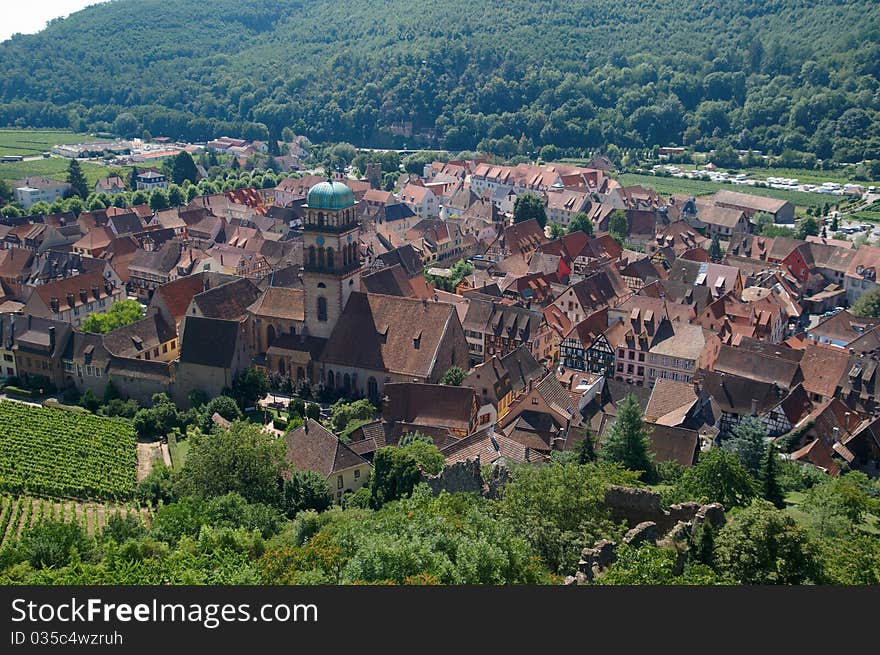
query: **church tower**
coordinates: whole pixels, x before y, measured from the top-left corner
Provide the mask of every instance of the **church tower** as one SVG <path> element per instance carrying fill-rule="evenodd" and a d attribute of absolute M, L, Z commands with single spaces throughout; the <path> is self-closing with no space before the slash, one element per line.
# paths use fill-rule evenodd
<path fill-rule="evenodd" d="M 329 179 L 312 187 L 309 192 L 304 207 L 304 272 L 303 276 L 305 325 L 307 334 L 314 337 L 328 338 L 337 322 L 351 293 L 359 287 L 360 255 L 357 236 L 359 227 L 357 221 L 354 195 L 350 188 L 341 182 Z"/>

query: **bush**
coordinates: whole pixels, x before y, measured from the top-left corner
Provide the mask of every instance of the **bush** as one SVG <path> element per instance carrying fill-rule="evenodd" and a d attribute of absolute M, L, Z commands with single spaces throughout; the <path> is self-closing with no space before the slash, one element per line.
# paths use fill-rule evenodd
<path fill-rule="evenodd" d="M 11 385 L 4 386 L 4 392 L 9 395 L 27 398 L 33 398 L 37 397 L 38 393 L 29 389 L 26 389 Z"/>
<path fill-rule="evenodd" d="M 273 419 L 273 426 L 276 430 L 285 431 L 288 426 L 288 421 L 282 417 L 277 417 Z"/>
<path fill-rule="evenodd" d="M 69 563 L 74 549 L 81 556 L 87 556 L 91 553 L 92 547 L 91 541 L 78 524 L 52 520 L 45 520 L 24 531 L 20 538 L 20 549 L 34 568 L 57 567 L 65 566 Z"/>

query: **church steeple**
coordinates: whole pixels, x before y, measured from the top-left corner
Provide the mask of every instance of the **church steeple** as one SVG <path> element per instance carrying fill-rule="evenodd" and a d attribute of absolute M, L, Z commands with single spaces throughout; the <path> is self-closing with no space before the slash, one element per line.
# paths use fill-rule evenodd
<path fill-rule="evenodd" d="M 343 183 L 329 179 L 310 188 L 304 207 L 304 292 L 306 329 L 309 335 L 325 338 L 329 336 L 350 295 L 359 285 L 360 256 L 357 237 L 358 227 L 355 198 L 350 188 Z"/>

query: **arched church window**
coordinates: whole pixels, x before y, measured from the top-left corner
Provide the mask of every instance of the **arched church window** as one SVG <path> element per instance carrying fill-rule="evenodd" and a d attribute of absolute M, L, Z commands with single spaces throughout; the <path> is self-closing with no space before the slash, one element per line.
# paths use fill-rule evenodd
<path fill-rule="evenodd" d="M 317 298 L 317 304 L 318 320 L 324 322 L 328 321 L 327 314 L 327 301 L 325 297 L 322 296 Z"/>

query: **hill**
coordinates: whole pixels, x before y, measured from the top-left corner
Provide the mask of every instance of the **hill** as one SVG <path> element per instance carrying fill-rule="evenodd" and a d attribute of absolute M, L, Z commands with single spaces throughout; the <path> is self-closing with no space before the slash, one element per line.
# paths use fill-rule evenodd
<path fill-rule="evenodd" d="M 253 138 L 280 137 L 285 126 L 316 140 L 347 140 L 366 147 L 425 143 L 459 150 L 483 146 L 505 155 L 553 144 L 569 151 L 615 145 L 622 147 L 680 144 L 709 148 L 728 145 L 778 153 L 787 149 L 846 162 L 880 157 L 880 6 L 872 0 L 731 0 L 720 4 L 697 0 L 654 0 L 648 3 L 595 0 L 537 3 L 514 0 L 480 3 L 464 0 L 371 2 L 348 0 L 215 0 L 209 7 L 197 0 L 114 0 L 57 20 L 37 35 L 17 35 L 0 45 L 0 124 L 111 130 L 129 135 L 142 132 L 200 140 L 227 133 Z M 393 134 L 390 126 L 408 123 L 420 137 Z"/>

